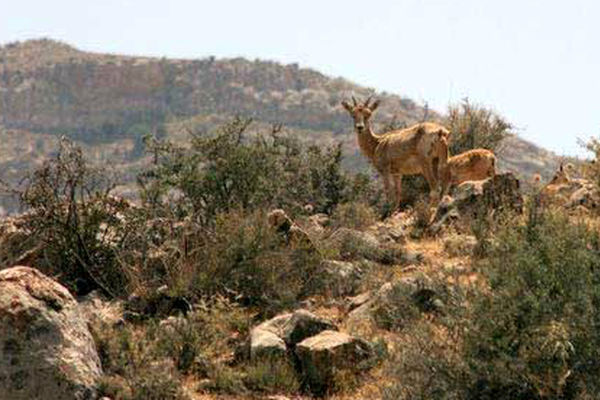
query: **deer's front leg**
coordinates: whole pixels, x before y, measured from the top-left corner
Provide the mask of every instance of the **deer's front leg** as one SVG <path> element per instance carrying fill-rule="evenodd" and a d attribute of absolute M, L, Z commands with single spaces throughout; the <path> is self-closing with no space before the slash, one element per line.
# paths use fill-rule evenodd
<path fill-rule="evenodd" d="M 440 193 L 440 199 L 444 197 L 448 191 L 449 188 L 451 183 L 452 178 L 451 175 L 450 167 L 447 163 L 441 168 L 441 176 L 442 174 Z"/>
<path fill-rule="evenodd" d="M 384 191 L 387 199 L 390 203 L 393 199 L 392 200 L 391 180 L 391 175 L 387 172 L 386 172 L 382 174 L 382 178 L 384 187 Z"/>
<path fill-rule="evenodd" d="M 397 175 L 394 177 L 395 187 L 395 195 L 396 193 L 395 199 L 394 208 L 397 209 L 399 208 L 401 203 L 402 197 L 402 182 L 403 176 L 401 175 Z"/>
<path fill-rule="evenodd" d="M 423 169 L 423 175 L 428 184 L 429 188 L 429 200 L 432 201 L 436 198 L 437 194 L 436 192 L 438 188 L 438 183 L 436 177 L 435 177 L 433 168 L 429 165 L 425 163 L 425 167 Z"/>

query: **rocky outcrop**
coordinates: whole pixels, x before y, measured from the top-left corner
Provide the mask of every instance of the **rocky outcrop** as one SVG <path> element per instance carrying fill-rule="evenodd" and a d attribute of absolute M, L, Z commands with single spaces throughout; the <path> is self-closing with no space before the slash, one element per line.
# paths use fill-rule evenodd
<path fill-rule="evenodd" d="M 339 228 L 326 239 L 327 247 L 335 250 L 338 254 L 339 258 L 346 261 L 363 259 L 384 264 L 393 264 L 400 261 L 403 254 L 401 247 L 394 242 L 393 243 L 387 242 L 383 243 L 372 233 L 346 228 Z"/>
<path fill-rule="evenodd" d="M 334 373 L 339 370 L 365 368 L 370 367 L 365 362 L 373 358 L 373 349 L 369 343 L 361 339 L 337 331 L 337 327 L 332 323 L 305 310 L 298 310 L 292 313 L 282 314 L 262 323 L 251 330 L 250 335 L 250 356 L 252 360 L 262 359 L 268 362 L 273 358 L 290 357 L 298 367 L 299 380 L 306 383 L 306 389 L 317 395 L 323 395 L 331 386 Z"/>
<path fill-rule="evenodd" d="M 299 343 L 296 347 L 295 352 L 298 358 L 309 390 L 316 395 L 324 395 L 332 385 L 335 372 L 341 370 L 358 370 L 369 360 L 373 358 L 374 354 L 373 348 L 368 342 L 341 332 L 326 330 Z"/>
<path fill-rule="evenodd" d="M 50 398 L 58 400 L 93 399 L 97 398 L 95 387 L 101 374 L 100 362 L 92 336 L 73 296 L 61 285 L 34 269 L 26 267 L 14 267 L 0 271 L 0 398 L 13 400 L 28 399 L 46 399 Z"/>
<path fill-rule="evenodd" d="M 393 284 L 391 282 L 387 282 L 381 286 L 377 291 L 366 293 L 350 302 L 349 307 L 352 309 L 348 316 L 347 323 L 350 326 L 355 326 L 362 323 L 368 322 L 371 318 L 371 311 L 376 308 L 378 304 L 387 301 L 389 295 L 392 291 L 395 285 L 404 285 L 411 290 L 417 290 L 417 284 L 412 278 L 405 278 Z"/>
<path fill-rule="evenodd" d="M 368 328 L 374 321 L 374 312 L 379 309 L 393 306 L 394 298 L 400 295 L 412 304 L 422 311 L 439 311 L 443 306 L 429 280 L 424 276 L 419 278 L 413 277 L 405 277 L 392 282 L 387 282 L 381 286 L 378 290 L 371 292 L 367 292 L 361 295 L 348 299 L 348 308 L 350 311 L 345 325 L 353 331 L 359 331 L 363 328 Z"/>
<path fill-rule="evenodd" d="M 470 181 L 464 182 L 456 187 L 452 196 L 446 196 L 440 203 L 431 224 L 431 232 L 438 232 L 442 226 L 454 220 L 466 218 L 471 219 L 478 216 L 482 213 L 497 213 L 503 210 L 512 210 L 518 212 L 522 212 L 523 208 L 523 197 L 521 193 L 519 180 L 511 173 L 506 173 L 498 174 L 491 178 L 479 181 Z"/>
<path fill-rule="evenodd" d="M 337 328 L 330 322 L 306 310 L 298 310 L 292 313 L 282 314 L 262 323 L 251 330 L 250 335 L 250 357 L 254 358 L 273 355 L 281 355 L 285 354 L 288 348 L 292 348 L 299 342 L 324 330 L 336 330 Z"/>
<path fill-rule="evenodd" d="M 324 278 L 325 290 L 334 297 L 353 295 L 357 289 L 364 274 L 363 269 L 357 264 L 348 262 L 331 260 L 327 260 L 322 263 Z"/>

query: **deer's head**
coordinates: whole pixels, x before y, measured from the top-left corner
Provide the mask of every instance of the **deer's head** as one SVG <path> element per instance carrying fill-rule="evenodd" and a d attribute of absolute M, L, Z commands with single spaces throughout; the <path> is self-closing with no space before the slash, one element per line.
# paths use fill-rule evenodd
<path fill-rule="evenodd" d="M 368 122 L 372 115 L 379 105 L 381 101 L 377 100 L 370 104 L 371 97 L 367 98 L 365 102 L 361 104 L 352 96 L 352 105 L 347 101 L 342 101 L 342 106 L 349 112 L 352 117 L 354 121 L 354 126 L 357 132 L 360 133 L 364 131 Z"/>
<path fill-rule="evenodd" d="M 549 184 L 557 185 L 560 184 L 565 184 L 570 182 L 570 178 L 568 173 L 567 172 L 568 167 L 569 169 L 570 164 L 569 164 L 565 167 L 563 163 L 564 162 L 561 162 L 558 169 L 555 174 L 551 180 Z"/>

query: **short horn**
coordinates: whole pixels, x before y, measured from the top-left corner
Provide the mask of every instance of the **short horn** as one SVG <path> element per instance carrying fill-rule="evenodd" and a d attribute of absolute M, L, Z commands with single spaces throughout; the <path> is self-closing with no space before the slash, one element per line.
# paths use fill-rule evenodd
<path fill-rule="evenodd" d="M 356 106 L 358 105 L 358 103 L 355 97 L 354 96 L 353 94 L 352 97 L 351 95 L 353 101 L 353 105 Z"/>
<path fill-rule="evenodd" d="M 364 107 L 369 107 L 369 104 L 373 96 L 371 94 L 366 100 L 364 103 Z"/>

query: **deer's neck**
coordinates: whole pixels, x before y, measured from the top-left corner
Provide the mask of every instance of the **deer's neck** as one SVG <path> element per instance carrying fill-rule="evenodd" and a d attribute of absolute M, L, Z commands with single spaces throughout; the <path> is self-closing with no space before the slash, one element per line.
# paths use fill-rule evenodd
<path fill-rule="evenodd" d="M 376 148 L 379 143 L 379 137 L 374 133 L 370 122 L 366 122 L 364 131 L 362 132 L 356 131 L 358 139 L 358 143 L 361 150 L 369 159 L 373 160 Z"/>

